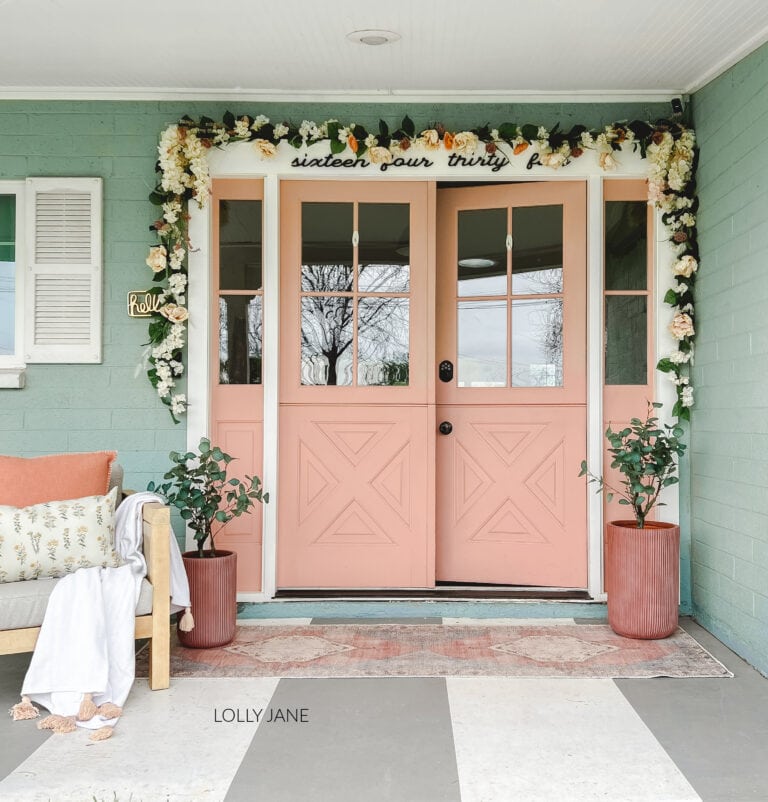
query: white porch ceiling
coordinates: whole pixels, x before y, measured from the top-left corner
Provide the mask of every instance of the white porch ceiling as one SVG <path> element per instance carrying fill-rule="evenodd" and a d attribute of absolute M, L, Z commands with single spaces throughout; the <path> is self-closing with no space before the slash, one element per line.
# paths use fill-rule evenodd
<path fill-rule="evenodd" d="M 0 97 L 246 97 L 383 99 L 392 98 L 485 100 L 519 97 L 586 99 L 597 96 L 671 96 L 694 91 L 768 40 L 768 0 L 503 0 L 422 2 L 403 0 L 363 3 L 358 0 L 217 0 L 125 0 L 0 0 Z M 400 41 L 376 48 L 347 41 L 348 32 L 377 27 L 398 32 Z"/>

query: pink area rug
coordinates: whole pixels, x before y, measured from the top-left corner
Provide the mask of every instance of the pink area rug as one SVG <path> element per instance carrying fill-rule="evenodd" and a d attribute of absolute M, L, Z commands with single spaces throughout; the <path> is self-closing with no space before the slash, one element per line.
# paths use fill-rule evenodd
<path fill-rule="evenodd" d="M 171 654 L 171 677 L 278 677 L 295 678 L 364 677 L 568 677 L 572 678 L 731 677 L 731 673 L 681 628 L 668 639 L 654 641 L 632 640 L 615 635 L 607 624 L 585 625 L 411 625 L 397 624 L 257 625 L 239 626 L 234 642 L 216 649 L 190 649 L 174 644 Z M 147 676 L 147 654 L 137 656 L 137 676 Z"/>

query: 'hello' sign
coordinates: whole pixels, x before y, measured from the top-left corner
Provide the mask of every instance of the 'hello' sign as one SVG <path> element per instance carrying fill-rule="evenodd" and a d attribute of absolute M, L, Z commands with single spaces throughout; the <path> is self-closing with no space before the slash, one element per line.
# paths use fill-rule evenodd
<path fill-rule="evenodd" d="M 159 300 L 160 296 L 149 291 L 130 291 L 127 296 L 127 310 L 130 317 L 142 318 L 149 317 L 153 314 L 158 312 L 164 304 Z"/>

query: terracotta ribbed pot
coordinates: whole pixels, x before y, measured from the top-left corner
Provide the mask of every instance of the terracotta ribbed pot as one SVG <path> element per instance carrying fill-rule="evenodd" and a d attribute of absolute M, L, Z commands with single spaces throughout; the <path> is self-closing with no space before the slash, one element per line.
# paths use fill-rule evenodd
<path fill-rule="evenodd" d="M 679 526 L 664 522 L 646 521 L 646 527 L 638 530 L 634 521 L 615 521 L 607 525 L 605 578 L 608 598 L 608 621 L 612 629 L 619 635 L 641 639 L 661 639 L 669 636 L 677 629 L 679 597 Z"/>
<path fill-rule="evenodd" d="M 236 552 L 217 550 L 215 557 L 210 557 L 210 551 L 205 550 L 206 557 L 200 558 L 197 551 L 185 552 L 182 557 L 189 582 L 192 611 L 195 627 L 187 633 L 177 629 L 180 643 L 186 647 L 197 648 L 211 648 L 224 645 L 232 641 L 235 635 L 237 607 L 236 598 Z"/>

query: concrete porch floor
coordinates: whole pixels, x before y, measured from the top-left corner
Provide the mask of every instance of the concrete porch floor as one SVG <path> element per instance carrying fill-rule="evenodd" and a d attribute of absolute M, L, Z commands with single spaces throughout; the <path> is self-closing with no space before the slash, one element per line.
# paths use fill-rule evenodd
<path fill-rule="evenodd" d="M 681 625 L 735 674 L 733 679 L 639 679 L 635 680 L 495 678 L 402 679 L 174 679 L 170 691 L 150 693 L 144 680 L 137 680 L 113 739 L 99 743 L 89 742 L 85 730 L 60 737 L 36 730 L 34 723 L 0 719 L 0 800 L 139 802 L 264 799 L 274 802 L 530 802 L 721 800 L 725 802 L 768 800 L 768 761 L 764 760 L 768 731 L 768 681 L 689 618 Z M 16 702 L 29 655 L 0 657 L 0 704 L 6 709 Z M 306 709 L 306 723 L 266 722 L 268 710 Z M 238 711 L 241 721 L 223 722 L 225 708 Z M 247 711 L 265 709 L 258 724 Z"/>

